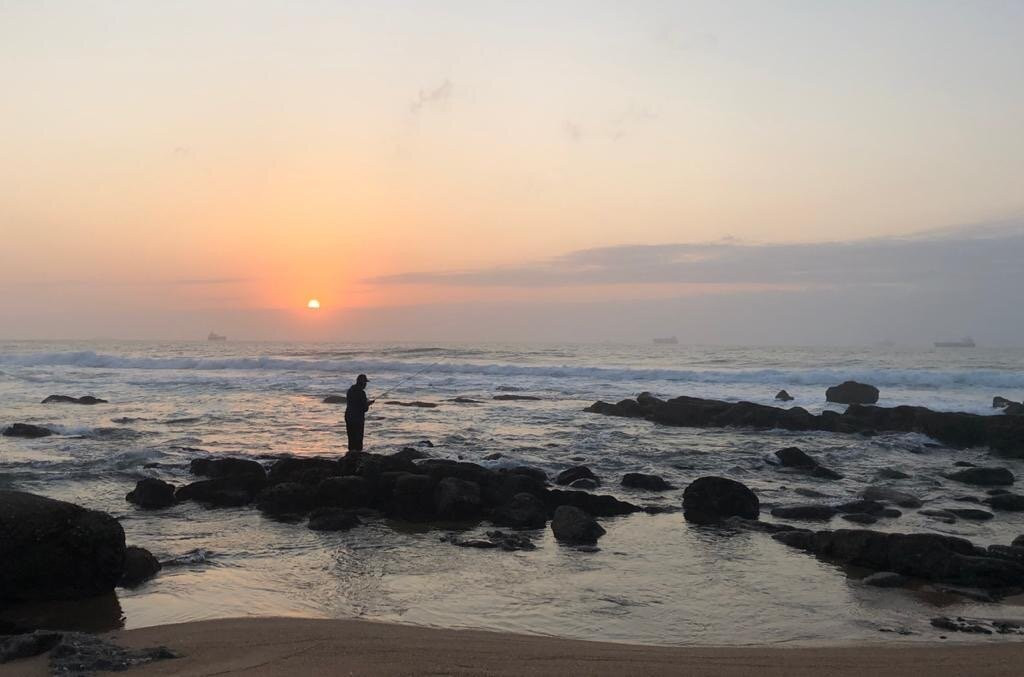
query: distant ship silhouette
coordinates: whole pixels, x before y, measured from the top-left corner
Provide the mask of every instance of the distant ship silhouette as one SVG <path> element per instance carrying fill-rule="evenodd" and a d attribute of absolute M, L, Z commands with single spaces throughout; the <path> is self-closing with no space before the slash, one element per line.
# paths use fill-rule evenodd
<path fill-rule="evenodd" d="M 653 341 L 654 344 L 678 344 L 678 339 L 675 335 L 670 337 L 654 338 Z"/>
<path fill-rule="evenodd" d="M 206 339 L 209 341 L 226 341 L 227 337 L 223 335 L 220 335 L 216 333 L 211 331 Z"/>
<path fill-rule="evenodd" d="M 966 337 L 958 341 L 935 342 L 933 347 L 975 347 L 975 343 L 971 337 Z"/>

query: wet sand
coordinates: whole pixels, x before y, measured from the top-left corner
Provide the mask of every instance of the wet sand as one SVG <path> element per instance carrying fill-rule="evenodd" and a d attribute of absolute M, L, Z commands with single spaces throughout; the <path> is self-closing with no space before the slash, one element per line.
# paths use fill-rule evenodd
<path fill-rule="evenodd" d="M 110 638 L 123 646 L 142 647 L 163 644 L 183 655 L 179 658 L 146 665 L 118 674 L 159 675 L 298 675 L 302 674 L 373 675 L 587 675 L 712 675 L 729 677 L 905 675 L 909 677 L 968 675 L 978 676 L 1019 675 L 1024 658 L 1024 642 L 959 645 L 884 644 L 830 647 L 747 647 L 741 648 L 661 647 L 581 641 L 477 631 L 436 629 L 362 621 L 285 618 L 245 618 L 185 623 L 111 633 Z M 0 667 L 0 677 L 48 675 L 45 656 Z"/>

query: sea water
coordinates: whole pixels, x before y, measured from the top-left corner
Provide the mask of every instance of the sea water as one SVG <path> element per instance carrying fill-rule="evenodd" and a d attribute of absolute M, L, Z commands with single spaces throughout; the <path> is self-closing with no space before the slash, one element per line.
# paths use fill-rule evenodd
<path fill-rule="evenodd" d="M 367 451 L 386 453 L 429 439 L 433 456 L 478 462 L 489 467 L 527 464 L 555 473 L 573 464 L 588 464 L 604 481 L 601 491 L 635 503 L 679 509 L 682 486 L 704 474 L 724 475 L 742 481 L 758 493 L 765 513 L 774 505 L 809 501 L 797 489 L 820 491 L 830 501 L 853 498 L 884 467 L 901 469 L 913 477 L 892 484 L 924 498 L 927 508 L 976 507 L 953 499 L 986 494 L 942 477 L 958 461 L 1003 466 L 1022 476 L 1024 462 L 991 457 L 985 449 L 953 451 L 917 434 L 884 434 L 871 437 L 814 432 L 686 429 L 583 412 L 596 399 L 615 401 L 647 390 L 663 398 L 679 395 L 773 404 L 776 391 L 784 388 L 796 399 L 783 406 L 843 410 L 824 401 L 825 388 L 851 378 L 879 386 L 882 406 L 908 404 L 993 415 L 992 396 L 1024 400 L 1024 351 L 987 349 L 708 347 L 673 345 L 349 344 L 229 343 L 96 342 L 0 342 L 0 427 L 17 421 L 47 426 L 60 434 L 36 440 L 0 438 L 0 487 L 35 492 L 108 512 L 120 518 L 129 543 L 146 547 L 168 564 L 156 578 L 113 599 L 8 609 L 0 614 L 96 629 L 247 615 L 355 617 L 442 627 L 468 627 L 593 639 L 664 644 L 798 643 L 939 638 L 928 619 L 940 615 L 1021 618 L 1023 599 L 987 604 L 924 586 L 884 591 L 859 584 L 862 573 L 817 560 L 761 534 L 689 526 L 678 511 L 601 520 L 607 531 L 595 553 L 556 544 L 548 529 L 538 532 L 536 551 L 510 553 L 459 548 L 439 540 L 445 531 L 380 518 L 346 533 L 322 533 L 265 518 L 252 508 L 208 510 L 189 502 L 161 511 L 138 511 L 123 498 L 143 476 L 187 484 L 190 459 L 228 455 L 266 460 L 281 454 L 338 456 L 344 452 L 343 406 L 322 403 L 325 394 L 343 393 L 359 372 L 370 375 L 369 397 L 394 389 L 372 408 L 367 423 Z M 902 532 L 923 531 L 963 536 L 980 545 L 1005 544 L 1024 532 L 1024 515 L 1001 513 L 987 523 L 961 519 L 950 525 L 906 509 L 903 516 L 871 527 Z M 845 476 L 829 482 L 778 471 L 764 457 L 783 446 L 798 446 Z M 656 473 L 680 488 L 659 493 L 622 489 L 618 482 L 625 472 Z M 94 395 L 110 402 L 91 406 L 40 403 L 48 394 Z M 391 400 L 436 402 L 433 410 L 388 405 Z M 813 529 L 851 526 L 836 517 L 831 524 L 796 523 Z M 531 395 L 541 400 L 494 401 L 501 394 Z M 479 402 L 465 405 L 448 401 L 461 395 Z"/>

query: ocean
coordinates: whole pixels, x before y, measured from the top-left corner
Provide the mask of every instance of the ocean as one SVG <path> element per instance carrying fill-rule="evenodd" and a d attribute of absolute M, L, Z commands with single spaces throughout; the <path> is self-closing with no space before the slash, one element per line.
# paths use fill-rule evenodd
<path fill-rule="evenodd" d="M 228 455 L 270 460 L 282 454 L 334 456 L 345 453 L 343 406 L 322 403 L 326 394 L 343 394 L 359 372 L 370 375 L 369 397 L 392 390 L 372 408 L 367 421 L 367 451 L 388 453 L 429 440 L 429 455 L 477 462 L 489 467 L 530 464 L 553 474 L 571 465 L 586 464 L 605 481 L 599 491 L 642 505 L 679 508 L 683 487 L 701 475 L 722 475 L 742 481 L 758 493 L 763 507 L 807 501 L 798 490 L 817 490 L 833 501 L 852 499 L 883 468 L 899 468 L 912 476 L 897 485 L 925 499 L 927 508 L 972 507 L 953 499 L 985 492 L 943 478 L 957 460 L 1005 467 L 1024 475 L 1024 461 L 995 458 L 983 449 L 953 451 L 917 434 L 843 435 L 833 433 L 672 428 L 583 412 L 595 400 L 617 401 L 647 390 L 660 397 L 683 395 L 769 404 L 782 388 L 796 398 L 786 405 L 822 412 L 826 387 L 851 379 L 879 386 L 881 406 L 908 404 L 993 415 L 992 397 L 1024 400 L 1024 351 L 1011 349 L 703 347 L 678 345 L 338 344 L 215 342 L 93 342 L 0 342 L 0 428 L 16 421 L 44 425 L 59 434 L 34 440 L 0 437 L 0 486 L 38 493 L 109 512 L 120 519 L 130 544 L 143 546 L 168 563 L 156 578 L 111 600 L 12 608 L 0 614 L 24 618 L 58 618 L 86 629 L 144 626 L 209 618 L 251 615 L 353 617 L 450 628 L 478 628 L 580 638 L 660 644 L 755 644 L 938 639 L 928 620 L 936 616 L 1022 617 L 1024 597 L 992 605 L 925 585 L 889 591 L 860 585 L 859 574 L 786 547 L 766 535 L 688 526 L 679 511 L 602 519 L 607 532 L 594 552 L 558 545 L 546 529 L 537 539 L 537 551 L 517 552 L 465 549 L 440 541 L 446 531 L 379 518 L 347 533 L 321 533 L 266 518 L 252 508 L 209 510 L 188 502 L 160 511 L 139 511 L 123 499 L 140 477 L 158 477 L 179 485 L 189 482 L 190 459 Z M 1024 532 L 1024 513 L 1001 513 L 989 521 L 956 520 L 952 525 L 907 509 L 902 516 L 871 528 L 959 535 L 981 545 L 1006 544 Z M 798 446 L 845 476 L 830 483 L 777 470 L 764 457 L 785 446 Z M 654 472 L 680 488 L 659 494 L 622 488 L 618 481 L 625 472 Z M 40 404 L 48 394 L 93 395 L 110 401 L 97 406 Z M 535 396 L 540 400 L 493 400 L 502 393 Z M 387 401 L 436 403 L 436 408 L 401 407 Z"/>

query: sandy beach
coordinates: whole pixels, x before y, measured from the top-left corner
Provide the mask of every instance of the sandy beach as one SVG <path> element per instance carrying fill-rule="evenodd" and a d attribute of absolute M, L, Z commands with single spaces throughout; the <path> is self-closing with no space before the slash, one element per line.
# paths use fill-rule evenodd
<path fill-rule="evenodd" d="M 185 623 L 112 633 L 108 637 L 120 645 L 139 648 L 162 644 L 181 654 L 181 658 L 148 664 L 121 674 L 158 675 L 401 675 L 424 674 L 451 675 L 714 675 L 722 677 L 856 675 L 928 676 L 963 675 L 983 676 L 1018 675 L 1024 655 L 1024 643 L 943 646 L 897 644 L 824 647 L 692 647 L 678 648 L 592 642 L 479 631 L 434 629 L 363 621 L 286 618 L 243 618 Z M 0 667 L 1 677 L 49 675 L 45 656 Z"/>

